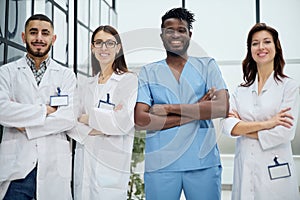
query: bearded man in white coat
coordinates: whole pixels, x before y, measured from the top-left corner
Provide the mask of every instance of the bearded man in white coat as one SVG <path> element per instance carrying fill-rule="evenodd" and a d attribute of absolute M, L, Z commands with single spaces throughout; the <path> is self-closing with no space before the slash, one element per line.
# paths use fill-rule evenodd
<path fill-rule="evenodd" d="M 65 132 L 73 127 L 75 123 L 73 112 L 73 97 L 76 84 L 76 78 L 74 73 L 69 69 L 60 65 L 50 58 L 48 54 L 56 39 L 52 22 L 46 15 L 38 14 L 30 17 L 25 24 L 25 32 L 22 33 L 22 40 L 26 44 L 27 54 L 18 60 L 0 67 L 0 124 L 4 126 L 3 136 L 0 145 L 0 199 L 9 200 L 30 200 L 34 199 L 41 200 L 67 200 L 72 199 L 70 186 L 71 178 L 71 148 L 66 136 Z"/>

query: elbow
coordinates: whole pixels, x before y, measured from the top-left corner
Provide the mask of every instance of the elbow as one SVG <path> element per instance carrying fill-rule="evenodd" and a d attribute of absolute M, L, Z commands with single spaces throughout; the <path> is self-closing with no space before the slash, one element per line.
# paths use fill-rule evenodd
<path fill-rule="evenodd" d="M 146 128 L 149 123 L 147 123 L 143 120 L 139 119 L 141 118 L 136 117 L 134 118 L 135 124 L 135 128 L 137 131 L 146 130 Z"/>
<path fill-rule="evenodd" d="M 148 113 L 144 113 L 138 114 L 140 113 L 135 113 L 134 118 L 135 129 L 139 131 L 144 130 L 149 130 L 150 128 L 151 123 L 151 119 Z"/>

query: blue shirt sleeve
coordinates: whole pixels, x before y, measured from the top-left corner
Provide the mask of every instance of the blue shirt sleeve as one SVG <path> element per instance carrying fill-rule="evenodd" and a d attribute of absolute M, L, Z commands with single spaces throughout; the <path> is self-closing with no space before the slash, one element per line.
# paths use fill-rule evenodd
<path fill-rule="evenodd" d="M 227 89 L 226 83 L 225 82 L 223 78 L 220 70 L 215 60 L 211 58 L 208 62 L 207 71 L 208 69 L 207 76 L 207 86 L 209 90 L 211 87 L 215 87 L 218 90 L 223 89 Z"/>

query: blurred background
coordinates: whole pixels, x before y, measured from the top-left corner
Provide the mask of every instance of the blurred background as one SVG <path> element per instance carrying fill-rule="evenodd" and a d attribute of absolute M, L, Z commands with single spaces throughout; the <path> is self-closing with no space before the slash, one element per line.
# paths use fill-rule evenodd
<path fill-rule="evenodd" d="M 219 65 L 230 92 L 242 81 L 242 74 L 241 63 L 246 53 L 246 40 L 249 29 L 257 22 L 264 22 L 278 30 L 286 62 L 285 73 L 300 82 L 300 0 L 249 0 L 245 1 L 235 0 L 150 0 L 37 0 L 0 0 L 0 66 L 17 59 L 24 55 L 25 48 L 21 39 L 21 33 L 24 29 L 25 20 L 33 14 L 43 13 L 49 16 L 53 21 L 57 40 L 51 52 L 52 58 L 66 67 L 73 69 L 79 79 L 91 75 L 90 60 L 90 40 L 93 30 L 100 25 L 110 24 L 119 30 L 123 42 L 125 57 L 130 69 L 138 73 L 142 65 L 165 58 L 165 53 L 159 36 L 160 32 L 161 16 L 168 10 L 175 7 L 184 7 L 194 13 L 196 20 L 193 24 L 193 33 L 189 55 L 214 57 Z M 222 181 L 224 191 L 231 190 L 233 167 L 233 159 L 235 144 L 235 140 L 222 135 L 217 131 L 217 141 L 219 145 L 224 169 Z M 300 184 L 300 123 L 299 121 L 296 136 L 293 142 L 294 157 L 298 171 L 298 179 Z M 135 172 L 142 174 L 142 163 L 139 169 Z M 218 120 L 215 120 L 216 128 L 218 129 Z"/>

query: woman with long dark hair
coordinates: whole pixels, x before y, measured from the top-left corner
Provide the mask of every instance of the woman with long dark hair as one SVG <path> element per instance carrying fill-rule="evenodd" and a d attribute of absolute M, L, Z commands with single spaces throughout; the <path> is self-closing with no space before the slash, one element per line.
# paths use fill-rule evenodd
<path fill-rule="evenodd" d="M 75 155 L 74 180 L 74 199 L 83 200 L 107 199 L 112 200 L 123 200 L 127 199 L 127 189 L 130 173 L 130 165 L 134 135 L 134 127 L 133 114 L 137 93 L 137 76 L 133 73 L 128 71 L 123 52 L 123 49 L 120 37 L 117 31 L 111 26 L 100 26 L 94 31 L 91 39 L 92 65 L 94 76 L 87 79 L 85 83 L 79 83 L 79 105 L 78 124 L 69 135 L 77 141 Z"/>
<path fill-rule="evenodd" d="M 280 200 L 285 199 L 294 200 L 299 199 L 299 195 L 296 171 L 292 155 L 291 141 L 294 139 L 297 125 L 297 120 L 299 109 L 299 92 L 300 88 L 297 82 L 283 73 L 285 63 L 277 31 L 273 28 L 263 23 L 258 23 L 249 31 L 247 42 L 247 54 L 242 64 L 244 82 L 237 88 L 230 101 L 230 112 L 228 117 L 223 122 L 222 129 L 223 133 L 236 137 L 236 149 L 234 165 L 234 172 L 232 196 L 232 200 L 251 199 L 263 200 L 266 199 Z"/>

